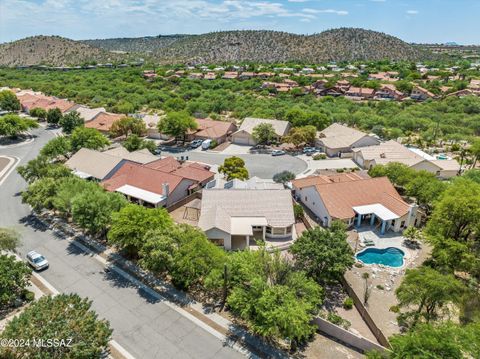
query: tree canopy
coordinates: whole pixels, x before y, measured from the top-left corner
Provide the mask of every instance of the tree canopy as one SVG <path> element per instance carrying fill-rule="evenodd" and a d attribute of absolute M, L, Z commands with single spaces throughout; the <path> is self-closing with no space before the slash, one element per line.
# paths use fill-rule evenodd
<path fill-rule="evenodd" d="M 197 124 L 193 117 L 189 115 L 186 111 L 180 111 L 178 112 L 170 112 L 164 117 L 159 121 L 158 126 L 159 131 L 164 134 L 178 138 L 185 139 L 186 132 L 197 129 Z"/>
<path fill-rule="evenodd" d="M 354 262 L 352 250 L 346 240 L 347 238 L 346 227 L 340 222 L 334 222 L 329 230 L 318 227 L 305 231 L 302 234 L 293 244 L 289 250 L 292 254 L 297 267 L 319 282 L 326 282 L 338 280 L 343 275 L 346 270 L 352 266 Z"/>
<path fill-rule="evenodd" d="M 71 134 L 72 132 L 75 128 L 84 126 L 84 121 L 83 119 L 77 111 L 72 111 L 62 116 L 63 117 L 59 120 L 59 124 L 62 128 L 62 131 L 67 134 Z"/>
<path fill-rule="evenodd" d="M 2 90 L 4 91 L 0 91 L 0 110 L 12 112 L 18 111 L 22 108 L 21 107 L 20 103 L 16 96 L 12 91 L 8 90 Z"/>
<path fill-rule="evenodd" d="M 75 152 L 82 148 L 86 148 L 90 149 L 97 150 L 101 149 L 110 144 L 109 140 L 97 130 L 92 128 L 78 127 L 73 130 L 70 138 L 72 150 Z"/>
<path fill-rule="evenodd" d="M 252 132 L 252 136 L 255 141 L 260 144 L 265 144 L 273 142 L 277 137 L 277 136 L 272 124 L 268 123 L 261 123 L 254 127 Z"/>
<path fill-rule="evenodd" d="M 245 164 L 244 160 L 238 157 L 234 156 L 225 159 L 223 165 L 219 166 L 219 172 L 223 174 L 227 180 L 238 179 L 244 180 L 249 178 L 249 174 L 247 169 L 245 168 Z"/>
<path fill-rule="evenodd" d="M 18 260 L 12 255 L 0 255 L 0 272 L 2 274 L 0 278 L 0 310 L 7 308 L 13 305 L 15 299 L 19 298 L 23 290 L 28 286 L 31 272 L 31 270 L 26 263 Z"/>
<path fill-rule="evenodd" d="M 110 129 L 110 133 L 115 137 L 125 136 L 127 138 L 132 134 L 139 136 L 141 136 L 145 134 L 147 130 L 145 123 L 142 119 L 130 117 L 125 117 L 118 120 L 113 123 Z"/>
<path fill-rule="evenodd" d="M 31 119 L 21 117 L 15 114 L 7 114 L 0 117 L 0 136 L 4 136 L 15 137 L 21 133 L 33 128 L 37 128 L 38 126 L 37 122 Z"/>
<path fill-rule="evenodd" d="M 1 356 L 6 358 L 15 357 L 37 357 L 41 353 L 46 354 L 48 349 L 48 355 L 41 357 L 56 358 L 101 358 L 106 349 L 112 333 L 109 323 L 105 320 L 99 319 L 97 315 L 91 308 L 91 301 L 81 298 L 76 294 L 61 294 L 54 297 L 50 296 L 44 296 L 29 306 L 19 315 L 10 320 L 0 335 L 1 339 L 42 340 L 46 343 L 50 340 L 63 341 L 63 345 L 53 345 L 47 349 L 40 351 L 35 345 L 15 346 L 1 346 L 0 351 Z M 72 342 L 66 342 L 69 338 Z"/>

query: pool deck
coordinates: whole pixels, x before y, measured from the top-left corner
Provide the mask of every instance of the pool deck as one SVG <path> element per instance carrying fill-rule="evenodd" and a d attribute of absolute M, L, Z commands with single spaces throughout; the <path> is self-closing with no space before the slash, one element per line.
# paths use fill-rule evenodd
<path fill-rule="evenodd" d="M 407 248 L 403 243 L 405 239 L 400 233 L 388 232 L 382 236 L 378 231 L 373 231 L 368 227 L 363 228 L 359 228 L 357 231 L 358 235 L 358 241 L 355 245 L 354 251 L 358 253 L 368 248 L 374 248 L 381 249 L 388 248 L 392 247 L 401 250 L 404 254 L 404 264 L 400 267 L 393 267 L 396 269 L 402 268 L 408 265 L 415 257 L 417 251 Z M 365 239 L 370 240 L 374 243 L 374 246 L 366 246 L 363 242 Z M 365 265 L 371 266 L 386 267 L 382 265 L 370 264 L 366 264 L 360 261 L 360 262 Z"/>

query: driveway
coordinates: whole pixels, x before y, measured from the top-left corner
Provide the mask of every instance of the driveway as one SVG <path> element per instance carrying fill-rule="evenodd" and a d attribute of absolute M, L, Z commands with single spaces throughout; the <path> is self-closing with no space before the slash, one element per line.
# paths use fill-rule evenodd
<path fill-rule="evenodd" d="M 49 230 L 40 227 L 31 221 L 30 208 L 21 203 L 20 191 L 27 185 L 14 170 L 0 186 L 0 226 L 12 227 L 18 230 L 22 235 L 21 245 L 18 251 L 23 258 L 29 250 L 36 250 L 47 256 L 51 267 L 39 274 L 59 291 L 66 293 L 74 292 L 93 301 L 93 307 L 99 316 L 109 320 L 113 329 L 113 338 L 136 358 L 240 358 L 244 356 L 214 335 L 180 313 L 165 302 L 152 295 L 136 284 L 115 272 L 105 273 L 103 265 L 88 253 L 73 245 L 65 239 L 58 238 Z M 40 129 L 33 132 L 37 136 L 35 141 L 26 146 L 12 147 L 0 150 L 1 155 L 20 158 L 20 166 L 37 156 L 40 149 L 55 133 Z"/>
<path fill-rule="evenodd" d="M 280 156 L 273 156 L 265 154 L 234 154 L 243 159 L 249 172 L 250 176 L 255 176 L 266 179 L 271 179 L 275 174 L 285 170 L 291 171 L 295 174 L 301 173 L 307 169 L 307 163 L 302 159 L 288 155 Z M 177 153 L 171 154 L 165 151 L 161 154 L 166 156 L 171 155 L 175 157 L 188 156 L 189 160 L 196 161 L 212 165 L 222 165 L 226 157 L 227 158 L 234 155 L 227 155 L 229 154 L 200 151 L 198 149 L 191 151 L 187 151 L 176 154 Z"/>

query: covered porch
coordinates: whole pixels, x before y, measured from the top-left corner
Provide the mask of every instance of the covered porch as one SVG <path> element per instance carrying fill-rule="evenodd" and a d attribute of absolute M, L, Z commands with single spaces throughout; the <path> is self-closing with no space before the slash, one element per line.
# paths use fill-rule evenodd
<path fill-rule="evenodd" d="M 120 187 L 115 191 L 125 195 L 129 201 L 137 203 L 144 206 L 157 208 L 162 207 L 166 204 L 167 197 L 159 194 L 148 191 L 129 185 L 124 185 Z"/>
<path fill-rule="evenodd" d="M 400 217 L 396 214 L 384 206 L 380 204 L 370 204 L 372 205 L 367 205 L 352 207 L 356 215 L 354 219 L 354 225 L 358 228 L 365 224 L 366 221 L 372 229 L 379 227 L 380 234 L 383 235 L 391 228 Z"/>
<path fill-rule="evenodd" d="M 249 248 L 251 244 L 255 244 L 255 239 L 265 240 L 268 223 L 265 217 L 232 217 L 231 220 L 231 250 L 241 250 L 247 248 Z"/>

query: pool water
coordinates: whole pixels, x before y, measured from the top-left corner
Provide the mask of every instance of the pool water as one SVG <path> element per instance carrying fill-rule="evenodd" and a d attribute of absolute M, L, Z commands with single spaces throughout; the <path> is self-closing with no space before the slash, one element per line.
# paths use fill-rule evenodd
<path fill-rule="evenodd" d="M 404 252 L 396 248 L 390 247 L 384 249 L 372 248 L 368 248 L 356 254 L 356 258 L 366 264 L 381 264 L 386 266 L 395 267 L 402 267 L 403 263 Z"/>

